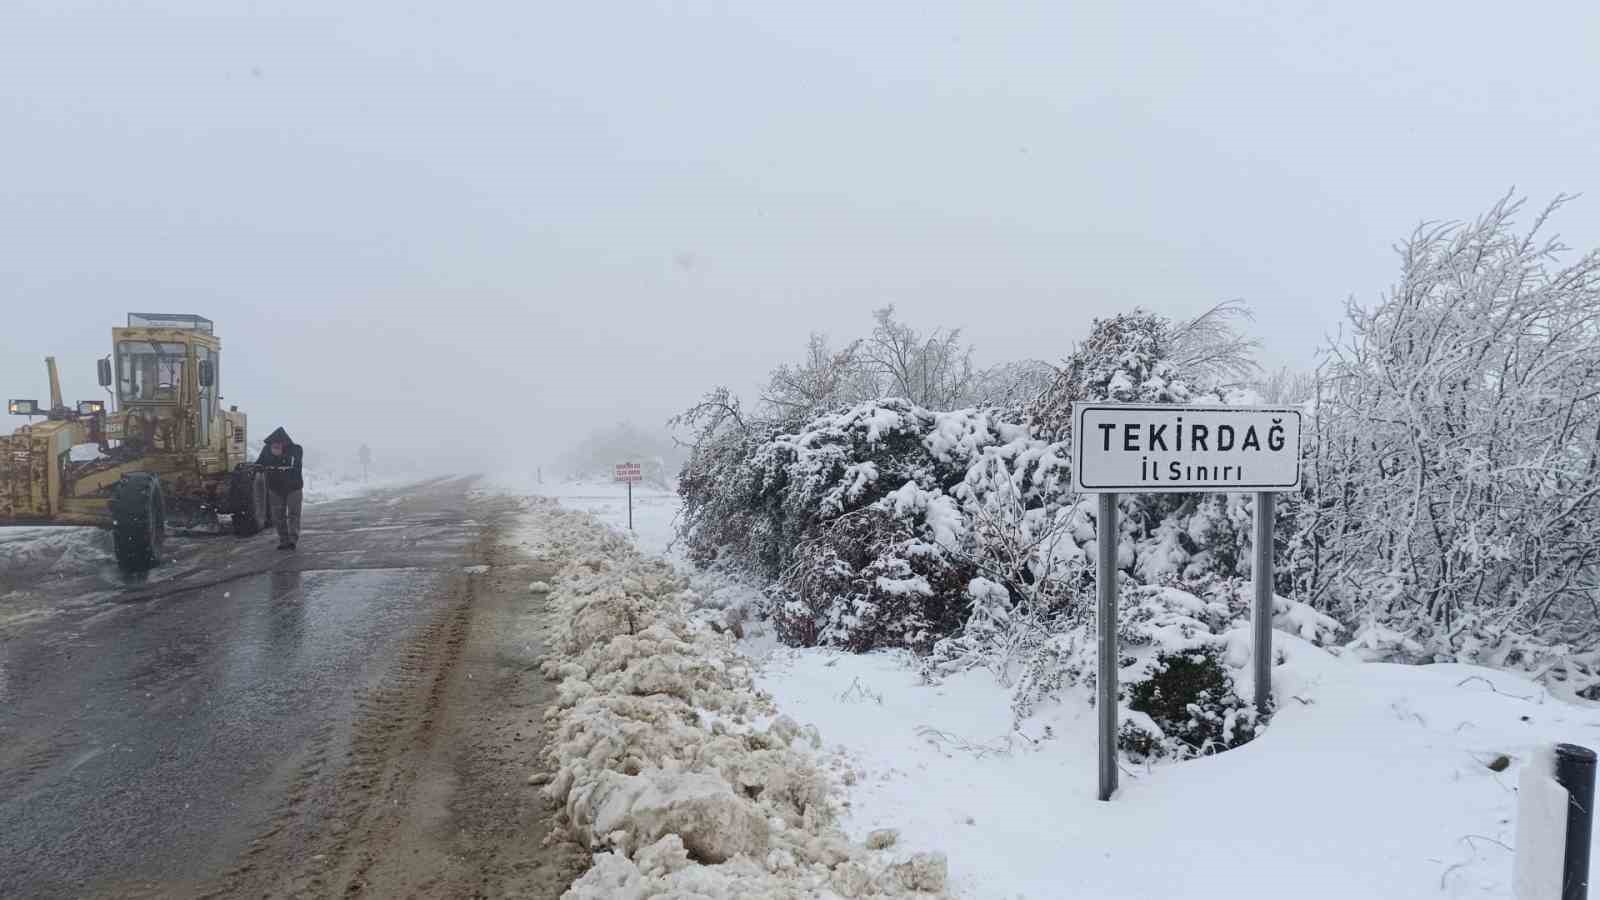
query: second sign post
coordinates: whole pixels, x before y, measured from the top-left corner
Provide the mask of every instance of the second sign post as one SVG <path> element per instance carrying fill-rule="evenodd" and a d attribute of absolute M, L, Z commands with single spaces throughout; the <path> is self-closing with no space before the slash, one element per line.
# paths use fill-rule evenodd
<path fill-rule="evenodd" d="M 640 464 L 631 462 L 614 463 L 614 481 L 626 483 L 627 489 L 628 525 L 630 533 L 633 529 L 633 517 L 632 488 L 633 484 L 642 481 L 642 469 Z"/>
<path fill-rule="evenodd" d="M 1099 800 L 1109 800 L 1116 791 L 1118 779 L 1117 755 L 1119 650 L 1117 644 L 1118 598 L 1118 493 L 1254 492 L 1255 503 L 1252 623 L 1255 697 L 1257 712 L 1264 716 L 1271 706 L 1271 624 L 1273 612 L 1272 542 L 1276 491 L 1299 489 L 1300 412 L 1291 409 L 1270 407 L 1186 406 L 1166 404 L 1076 403 L 1073 410 L 1073 482 L 1077 493 L 1098 493 L 1097 542 L 1097 697 L 1099 753 Z"/>

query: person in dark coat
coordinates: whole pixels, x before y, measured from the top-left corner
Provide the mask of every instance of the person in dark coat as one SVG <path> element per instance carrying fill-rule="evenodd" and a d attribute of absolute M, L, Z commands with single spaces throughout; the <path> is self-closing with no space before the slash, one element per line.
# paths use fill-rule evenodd
<path fill-rule="evenodd" d="M 295 550 L 299 538 L 303 495 L 303 477 L 302 472 L 303 448 L 292 440 L 284 428 L 278 427 L 268 436 L 257 464 L 266 468 L 267 495 L 272 518 L 277 528 L 280 550 Z"/>

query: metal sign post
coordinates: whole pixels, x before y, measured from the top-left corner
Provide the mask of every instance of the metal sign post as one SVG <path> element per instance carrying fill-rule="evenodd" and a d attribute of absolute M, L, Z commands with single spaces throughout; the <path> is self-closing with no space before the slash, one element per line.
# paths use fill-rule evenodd
<path fill-rule="evenodd" d="M 1075 403 L 1073 413 L 1073 479 L 1076 492 L 1099 494 L 1097 533 L 1097 695 L 1100 801 L 1110 800 L 1118 786 L 1116 742 L 1118 725 L 1117 499 L 1119 492 L 1175 493 L 1254 492 L 1255 498 L 1252 623 L 1255 703 L 1262 716 L 1271 711 L 1274 507 L 1277 490 L 1297 490 L 1300 484 L 1299 443 L 1301 416 L 1297 410 L 1269 407 L 1185 406 L 1162 404 Z"/>
<path fill-rule="evenodd" d="M 614 480 L 625 483 L 627 487 L 628 519 L 628 531 L 633 532 L 633 515 L 632 488 L 633 484 L 642 480 L 642 467 L 638 463 L 615 463 L 614 470 Z"/>
<path fill-rule="evenodd" d="M 1119 655 L 1117 641 L 1118 590 L 1116 582 L 1118 534 L 1116 493 L 1101 493 L 1099 497 L 1097 523 L 1097 582 L 1098 598 L 1097 623 L 1097 703 L 1099 746 L 1098 750 L 1099 782 L 1098 796 L 1101 801 L 1109 800 L 1117 788 L 1118 774 L 1115 738 L 1118 726 L 1118 681 Z"/>
<path fill-rule="evenodd" d="M 1273 606 L 1273 540 L 1276 492 L 1264 491 L 1255 493 L 1253 560 L 1254 601 L 1252 610 L 1253 652 L 1255 705 L 1259 716 L 1266 716 L 1271 710 L 1271 645 Z"/>

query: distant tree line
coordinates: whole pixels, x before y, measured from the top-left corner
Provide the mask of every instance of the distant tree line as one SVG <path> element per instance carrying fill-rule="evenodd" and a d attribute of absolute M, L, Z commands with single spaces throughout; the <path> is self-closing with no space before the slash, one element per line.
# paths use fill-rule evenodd
<path fill-rule="evenodd" d="M 592 431 L 564 453 L 558 460 L 555 473 L 573 478 L 609 481 L 613 476 L 615 463 L 638 462 L 645 482 L 670 490 L 678 470 L 688 458 L 690 450 L 674 440 L 670 433 L 663 429 L 648 429 L 626 421 Z"/>

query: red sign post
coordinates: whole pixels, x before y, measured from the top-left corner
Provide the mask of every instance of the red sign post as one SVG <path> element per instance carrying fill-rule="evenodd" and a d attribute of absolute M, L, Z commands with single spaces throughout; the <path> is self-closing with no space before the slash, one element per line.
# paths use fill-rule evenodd
<path fill-rule="evenodd" d="M 627 484 L 628 502 L 628 526 L 631 533 L 633 526 L 632 484 L 642 481 L 642 469 L 639 463 L 626 462 L 614 464 L 614 480 Z"/>

